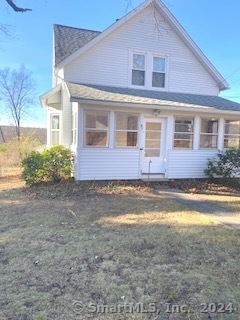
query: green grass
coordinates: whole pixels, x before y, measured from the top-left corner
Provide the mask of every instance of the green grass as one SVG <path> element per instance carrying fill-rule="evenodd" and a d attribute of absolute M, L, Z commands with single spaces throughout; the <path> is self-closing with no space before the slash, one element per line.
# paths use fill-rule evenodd
<path fill-rule="evenodd" d="M 35 320 L 56 319 L 141 319 L 224 319 L 235 320 L 239 319 L 240 286 L 239 277 L 239 250 L 240 238 L 236 231 L 218 224 L 209 218 L 190 210 L 179 203 L 156 194 L 143 184 L 111 183 L 94 184 L 88 183 L 77 184 L 70 182 L 56 186 L 50 185 L 31 188 L 21 188 L 13 190 L 14 184 L 9 186 L 7 190 L 0 192 L 0 271 L 1 275 L 0 290 L 0 319 L 31 319 Z M 152 303 L 161 310 L 160 314 L 132 313 L 100 313 L 90 312 L 90 306 L 101 305 L 116 306 L 143 303 L 146 308 Z M 233 313 L 200 313 L 202 303 L 227 304 L 232 303 L 235 309 Z M 193 313 L 166 313 L 168 303 L 188 307 Z M 83 305 L 83 312 L 77 312 L 80 301 Z"/>

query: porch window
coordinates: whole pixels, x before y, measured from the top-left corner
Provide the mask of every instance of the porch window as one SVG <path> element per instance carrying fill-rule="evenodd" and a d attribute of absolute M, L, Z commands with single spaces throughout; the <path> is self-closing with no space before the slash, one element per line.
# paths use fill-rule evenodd
<path fill-rule="evenodd" d="M 153 57 L 153 63 L 152 82 L 152 87 L 163 88 L 165 87 L 165 79 L 166 67 L 165 58 L 161 57 Z"/>
<path fill-rule="evenodd" d="M 75 145 L 77 144 L 77 114 L 75 111 L 72 115 L 72 144 Z"/>
<path fill-rule="evenodd" d="M 135 54 L 134 52 L 133 56 L 132 65 L 132 85 L 143 86 L 145 86 L 145 69 L 146 61 L 145 63 L 146 57 L 144 54 Z"/>
<path fill-rule="evenodd" d="M 174 143 L 174 148 L 193 148 L 193 134 L 194 120 L 193 118 L 177 117 L 175 119 L 175 124 Z"/>
<path fill-rule="evenodd" d="M 60 141 L 60 115 L 51 115 L 51 145 L 59 145 Z"/>
<path fill-rule="evenodd" d="M 101 110 L 96 111 L 92 110 L 86 110 L 85 113 L 85 146 L 98 147 L 108 147 L 108 141 L 109 121 L 109 112 L 105 111 L 99 111 Z"/>
<path fill-rule="evenodd" d="M 240 121 L 238 120 L 225 120 L 225 127 L 224 144 L 224 148 L 231 148 L 235 147 L 236 148 L 240 148 Z"/>
<path fill-rule="evenodd" d="M 138 139 L 138 115 L 129 113 L 116 112 L 115 115 L 115 147 L 137 147 Z"/>
<path fill-rule="evenodd" d="M 218 134 L 218 119 L 201 119 L 201 124 L 200 143 L 200 148 L 217 148 Z"/>

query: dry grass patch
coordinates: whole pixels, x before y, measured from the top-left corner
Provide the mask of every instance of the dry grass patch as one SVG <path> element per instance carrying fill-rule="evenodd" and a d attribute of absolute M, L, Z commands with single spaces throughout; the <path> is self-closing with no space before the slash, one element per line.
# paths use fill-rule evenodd
<path fill-rule="evenodd" d="M 216 223 L 209 218 L 192 211 L 178 203 L 153 193 L 146 185 L 122 184 L 75 184 L 71 182 L 65 185 L 18 189 L 0 192 L 0 270 L 1 274 L 0 301 L 1 319 L 23 319 L 27 320 L 64 319 L 141 319 L 224 319 L 235 320 L 239 319 L 240 284 L 239 280 L 239 249 L 240 239 L 236 232 Z M 91 312 L 89 305 L 123 305 L 143 303 L 146 308 L 152 303 L 160 309 L 161 313 L 116 313 L 112 312 L 100 313 Z M 227 305 L 231 302 L 235 309 L 233 313 L 200 313 L 202 303 L 221 303 Z M 193 313 L 166 313 L 167 304 L 186 305 Z M 82 302 L 84 307 L 82 312 L 76 312 L 79 306 L 75 302 Z"/>

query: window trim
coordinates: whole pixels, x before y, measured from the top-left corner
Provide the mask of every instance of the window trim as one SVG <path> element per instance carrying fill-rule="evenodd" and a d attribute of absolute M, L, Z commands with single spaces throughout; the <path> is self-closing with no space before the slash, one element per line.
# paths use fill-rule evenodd
<path fill-rule="evenodd" d="M 78 140 L 77 137 L 78 139 L 77 135 L 78 129 L 77 131 L 78 124 L 77 126 L 78 122 L 78 116 L 77 118 L 78 112 L 76 111 L 72 113 L 72 145 L 77 145 Z"/>
<path fill-rule="evenodd" d="M 240 132 L 237 134 L 226 134 L 226 122 L 229 121 L 235 121 L 239 123 L 239 128 L 240 126 L 240 120 L 234 119 L 224 119 L 224 130 L 223 145 L 223 149 L 225 149 L 226 150 L 232 148 L 230 147 L 225 147 L 225 140 L 226 136 L 230 137 L 228 136 L 237 137 L 235 138 L 239 140 L 239 144 L 238 148 L 240 148 Z"/>
<path fill-rule="evenodd" d="M 146 78 L 147 72 L 147 54 L 143 52 L 139 53 L 141 52 L 132 52 L 131 59 L 131 85 L 138 88 L 145 88 L 146 86 L 146 80 L 147 76 Z M 133 81 L 133 72 L 134 70 L 139 71 L 143 71 L 144 73 L 144 85 L 136 85 L 132 83 Z M 145 57 L 145 60 L 144 69 L 138 69 L 133 67 L 134 58 L 133 60 L 134 55 L 141 55 Z"/>
<path fill-rule="evenodd" d="M 220 120 L 219 118 L 201 117 L 200 119 L 199 136 L 199 149 L 204 150 L 217 150 L 218 148 L 219 134 Z M 217 127 L 217 133 L 202 133 L 202 128 L 201 130 L 202 124 L 202 120 L 218 121 L 217 122 L 218 126 Z M 216 147 L 201 147 L 201 136 L 216 136 Z"/>
<path fill-rule="evenodd" d="M 109 145 L 109 141 L 110 133 L 109 135 L 110 129 L 110 111 L 102 109 L 98 110 L 94 109 L 85 109 L 83 110 L 84 114 L 83 121 L 84 121 L 83 126 L 83 147 L 86 148 L 103 148 L 105 149 L 110 147 Z M 88 111 L 95 112 L 103 112 L 107 113 L 108 120 L 107 123 L 108 126 L 106 130 L 102 129 L 86 128 L 86 115 Z M 86 145 L 86 131 L 87 129 L 92 131 L 96 131 L 107 132 L 107 144 L 106 146 L 102 146 Z"/>
<path fill-rule="evenodd" d="M 139 115 L 138 113 L 130 112 L 115 111 L 114 114 L 114 148 L 121 149 L 121 148 L 126 149 L 138 149 L 139 141 Z M 134 115 L 137 116 L 137 130 L 117 130 L 117 122 L 116 124 L 117 118 L 117 114 L 120 114 L 118 113 Z M 117 131 L 124 132 L 136 132 L 137 134 L 137 145 L 135 146 L 117 146 L 116 143 L 116 133 Z"/>
<path fill-rule="evenodd" d="M 59 113 L 50 113 L 50 144 L 51 146 L 56 145 L 60 145 L 61 143 L 61 114 Z M 57 129 L 53 129 L 53 117 L 55 117 L 56 115 L 59 119 L 59 128 Z M 58 132 L 58 144 L 53 144 L 53 137 L 52 133 L 54 132 Z"/>
<path fill-rule="evenodd" d="M 128 83 L 130 88 L 143 89 L 158 91 L 168 91 L 169 85 L 168 81 L 169 79 L 169 55 L 162 53 L 163 54 L 150 51 L 146 51 L 130 50 L 129 53 L 129 79 Z M 140 85 L 133 85 L 132 82 L 133 59 L 133 58 L 134 53 L 135 54 L 145 55 L 145 84 L 144 86 Z M 165 76 L 164 87 L 153 87 L 152 85 L 153 69 L 153 64 L 154 58 L 164 58 L 165 60 Z"/>
<path fill-rule="evenodd" d="M 174 124 L 173 145 L 173 149 L 179 150 L 183 149 L 184 150 L 192 150 L 194 149 L 194 145 L 195 125 L 195 117 L 187 116 L 174 116 Z M 187 135 L 192 136 L 192 140 L 186 140 L 192 142 L 192 146 L 190 147 L 175 147 L 174 142 L 175 144 L 175 140 L 179 140 L 180 139 L 175 139 L 175 134 L 185 134 Z M 190 119 L 188 120 L 192 120 L 192 131 L 190 133 L 186 132 L 176 132 L 176 119 L 182 119 L 184 121 Z"/>

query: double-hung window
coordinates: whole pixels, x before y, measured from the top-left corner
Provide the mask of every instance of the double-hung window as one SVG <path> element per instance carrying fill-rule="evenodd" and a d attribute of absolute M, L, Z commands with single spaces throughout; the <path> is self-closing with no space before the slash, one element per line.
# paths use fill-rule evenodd
<path fill-rule="evenodd" d="M 174 143 L 174 147 L 177 148 L 193 148 L 193 134 L 194 120 L 193 118 L 177 117 L 175 119 L 175 124 Z"/>
<path fill-rule="evenodd" d="M 224 148 L 234 148 L 232 147 L 240 148 L 240 121 L 238 120 L 225 120 L 225 127 L 224 144 Z"/>
<path fill-rule="evenodd" d="M 153 63 L 152 82 L 152 87 L 160 88 L 164 88 L 165 86 L 165 81 L 166 67 L 166 63 L 165 58 L 161 57 L 153 57 Z"/>
<path fill-rule="evenodd" d="M 51 114 L 51 145 L 59 145 L 60 141 L 60 115 Z"/>
<path fill-rule="evenodd" d="M 92 110 L 85 110 L 85 123 L 84 127 L 85 133 L 85 146 L 92 147 L 108 147 L 109 124 L 109 113 L 108 111 L 96 110 L 98 111 Z"/>
<path fill-rule="evenodd" d="M 132 85 L 143 86 L 145 86 L 145 76 L 146 60 L 146 56 L 143 54 L 139 54 L 135 53 L 133 54 L 132 69 Z"/>
<path fill-rule="evenodd" d="M 120 112 L 116 112 L 115 115 L 115 147 L 137 147 L 138 139 L 138 115 L 136 114 Z"/>
<path fill-rule="evenodd" d="M 201 124 L 200 143 L 200 148 L 217 148 L 218 140 L 218 119 L 210 119 L 202 118 L 201 120 Z"/>

